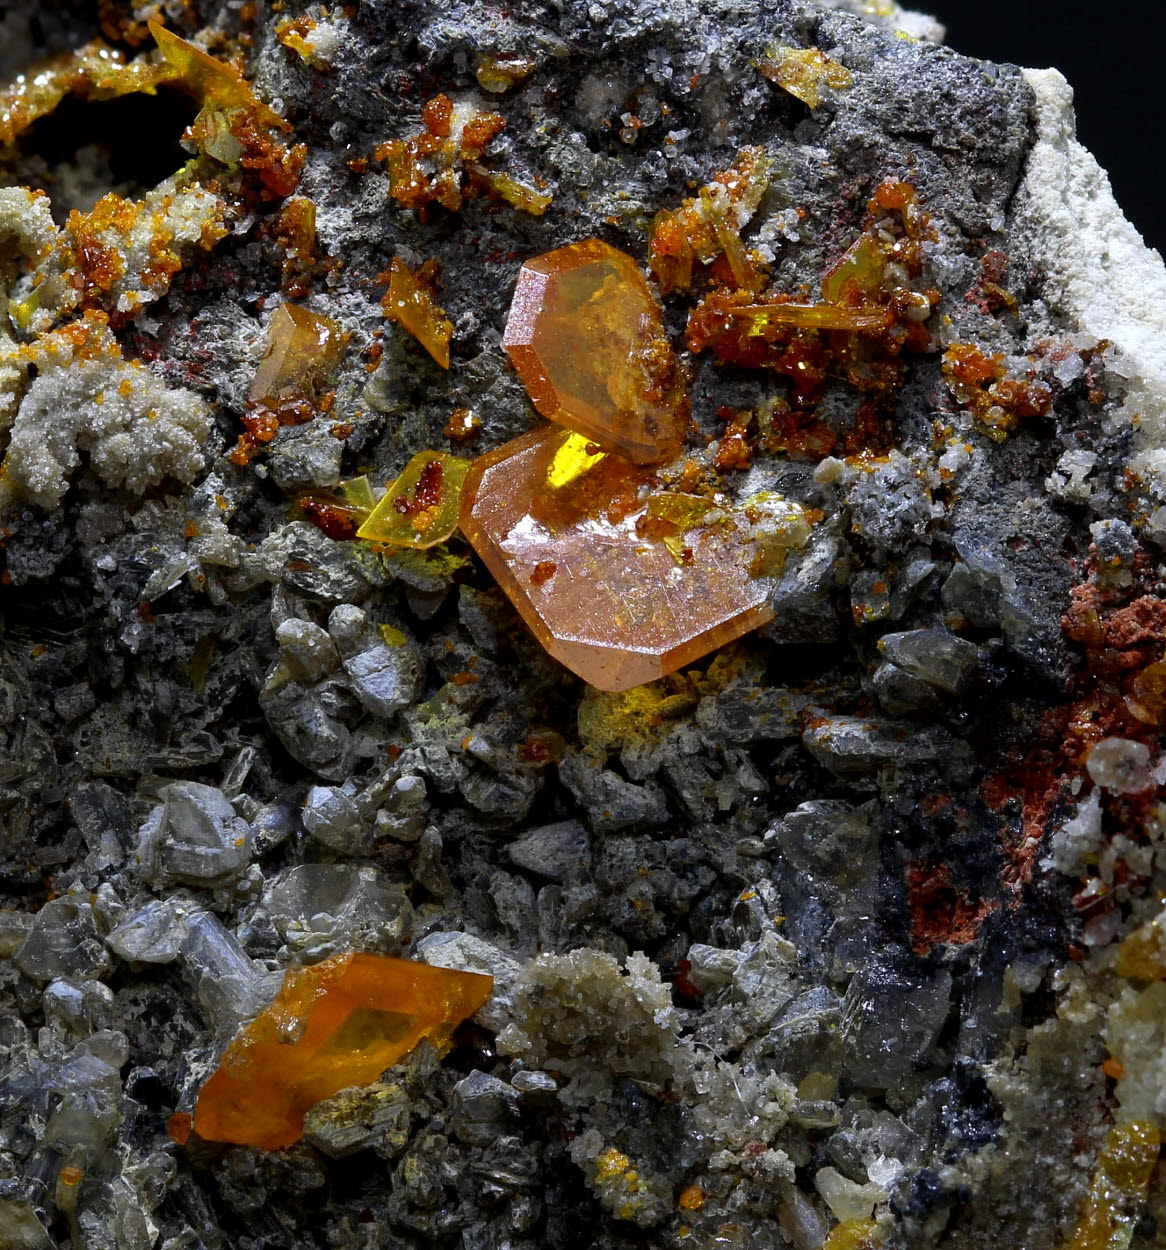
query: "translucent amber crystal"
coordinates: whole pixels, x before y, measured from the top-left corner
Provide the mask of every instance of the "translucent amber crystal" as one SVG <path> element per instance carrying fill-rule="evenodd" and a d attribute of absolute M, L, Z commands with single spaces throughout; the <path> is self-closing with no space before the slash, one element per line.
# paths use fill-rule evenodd
<path fill-rule="evenodd" d="M 368 954 L 343 954 L 311 967 L 289 971 L 274 1002 L 237 1036 L 200 1092 L 194 1114 L 193 1128 L 205 1140 L 279 1149 L 300 1139 L 305 1113 L 311 1106 L 347 1087 L 370 1083 L 425 1038 L 444 1048 L 454 1028 L 483 1004 L 494 986 L 491 977 Z"/>
<path fill-rule="evenodd" d="M 470 467 L 470 461 L 442 452 L 422 452 L 413 457 L 356 533 L 358 537 L 375 543 L 420 548 L 432 547 L 448 540 L 458 526 L 461 491 Z"/>
<path fill-rule="evenodd" d="M 431 274 L 424 265 L 415 275 L 401 260 L 394 258 L 389 273 L 389 288 L 382 301 L 382 306 L 387 317 L 401 326 L 418 341 L 441 367 L 448 369 L 450 362 L 450 344 L 453 326 L 433 297 L 431 285 Z"/>
<path fill-rule="evenodd" d="M 474 461 L 463 494 L 461 529 L 549 654 L 600 690 L 623 691 L 669 674 L 771 619 L 767 583 L 750 575 L 752 553 L 730 517 L 702 525 L 705 504 L 674 495 L 665 506 L 651 509 L 651 472 L 572 433 L 546 426 Z"/>
<path fill-rule="evenodd" d="M 292 304 L 285 303 L 277 309 L 270 322 L 266 353 L 257 368 L 248 396 L 251 402 L 278 409 L 282 400 L 302 392 L 335 368 L 343 348 L 343 339 L 337 324 L 329 318 L 318 315 Z"/>
<path fill-rule="evenodd" d="M 871 234 L 863 234 L 828 271 L 822 283 L 822 293 L 825 300 L 832 304 L 855 302 L 875 295 L 879 292 L 886 272 L 887 256 L 879 242 Z"/>
<path fill-rule="evenodd" d="M 599 240 L 592 239 L 555 250 L 526 263 L 520 272 L 503 342 L 536 408 L 548 418 L 619 451 L 638 463 L 655 463 L 675 457 L 682 443 L 686 412 L 675 356 L 664 335 L 660 307 L 633 258 Z"/>
<path fill-rule="evenodd" d="M 282 120 L 258 101 L 250 85 L 237 70 L 213 57 L 154 21 L 149 21 L 149 28 L 161 52 L 177 78 L 204 104 L 229 109 L 259 110 L 265 124 L 283 125 Z"/>
<path fill-rule="evenodd" d="M 1129 1244 L 1160 1151 L 1160 1135 L 1156 1126 L 1147 1122 L 1136 1121 L 1114 1126 L 1099 1157 L 1089 1196 L 1073 1235 L 1064 1245 L 1064 1250 L 1124 1250 Z"/>
<path fill-rule="evenodd" d="M 771 304 L 759 304 L 738 306 L 730 310 L 729 316 L 745 320 L 748 334 L 763 335 L 770 325 L 785 325 L 805 329 L 865 332 L 885 330 L 894 324 L 894 312 L 890 307 L 862 308 L 841 307 L 831 304 L 805 304 L 776 302 Z"/>
<path fill-rule="evenodd" d="M 1117 974 L 1127 978 L 1154 981 L 1166 979 L 1166 913 L 1130 932 L 1121 943 L 1115 967 Z"/>
<path fill-rule="evenodd" d="M 824 87 L 840 90 L 851 86 L 852 76 L 850 71 L 815 48 L 802 49 L 776 44 L 768 48 L 756 66 L 766 77 L 812 109 L 821 105 Z"/>
<path fill-rule="evenodd" d="M 884 1238 L 876 1221 L 869 1218 L 859 1218 L 845 1221 L 835 1226 L 822 1246 L 822 1250 L 876 1250 L 884 1244 Z"/>

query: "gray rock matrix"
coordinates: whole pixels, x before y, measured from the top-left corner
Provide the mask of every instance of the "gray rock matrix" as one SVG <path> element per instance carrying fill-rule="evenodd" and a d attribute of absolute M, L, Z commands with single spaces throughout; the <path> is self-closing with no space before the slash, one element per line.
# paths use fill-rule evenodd
<path fill-rule="evenodd" d="M 246 467 L 228 461 L 282 276 L 266 203 L 181 271 L 167 295 L 112 328 L 126 358 L 140 359 L 178 442 L 136 440 L 140 411 L 99 429 L 80 364 L 0 382 L 1 452 L 8 452 L 0 594 L 0 1245 L 7 1250 L 630 1250 L 634 1247 L 816 1250 L 847 1220 L 887 1247 L 1055 1247 L 1071 1236 L 1112 1122 L 1157 1119 L 1166 1012 L 1112 971 L 1117 942 L 1155 914 L 1163 888 L 1158 747 L 1115 734 L 1087 768 L 1065 747 L 1065 716 L 1103 682 L 1061 623 L 1084 586 L 1114 611 L 1157 602 L 1166 510 L 1161 265 L 1124 223 L 1091 159 L 1075 143 L 1063 79 L 959 57 L 930 21 L 883 4 L 645 0 L 363 1 L 346 10 L 262 5 L 247 28 L 239 5 L 206 0 L 196 27 L 246 51 L 248 79 L 309 148 L 298 191 L 315 201 L 322 258 L 302 300 L 350 335 L 330 416 L 286 429 Z M 385 483 L 420 449 L 452 448 L 442 430 L 459 407 L 483 422 L 469 455 L 493 449 L 538 421 L 499 344 L 509 296 L 523 259 L 595 235 L 646 261 L 651 218 L 692 195 L 749 144 L 773 158 L 772 182 L 744 237 L 770 257 L 775 288 L 809 292 L 858 235 L 870 196 L 886 178 L 909 180 L 932 223 L 924 284 L 938 292 L 931 350 L 912 358 L 876 455 L 805 460 L 762 452 L 735 481 L 741 497 L 769 490 L 821 516 L 775 583 L 773 624 L 646 693 L 602 697 L 547 658 L 465 545 L 382 556 L 288 516 L 292 497 L 365 471 Z M 378 1082 L 317 1104 L 299 1144 L 280 1152 L 173 1142 L 166 1121 L 192 1103 L 234 1032 L 270 1000 L 286 968 L 353 949 L 493 974 L 496 992 L 443 1057 L 425 1044 Z M 418 133 L 422 105 L 439 91 L 507 118 L 488 162 L 554 195 L 541 217 L 484 197 L 422 216 L 394 202 L 375 145 Z M 951 344 L 971 344 L 1048 390 L 1050 410 L 995 439 L 952 394 L 941 361 Z M 439 296 L 455 327 L 447 374 L 382 314 L 378 279 L 394 256 L 441 261 Z M 89 6 L 0 8 L 0 81 L 49 47 L 75 47 L 96 34 Z M 708 352 L 691 360 L 695 447 L 722 430 L 717 408 L 759 409 L 785 386 L 769 372 L 725 367 Z M 812 110 L 756 71 L 772 43 L 822 49 L 854 77 Z M 530 59 L 531 77 L 493 95 L 474 76 L 483 55 Z M 1165 1184 L 1123 1214 L 1131 1247 L 1154 1246 Z M 79 154 L 56 183 L 86 205 L 115 183 Z M 10 281 L 31 225 L 0 204 L 0 286 Z M 305 12 L 319 23 L 313 64 L 280 43 L 275 26 Z M 0 196 L 45 171 L 45 158 L 0 148 Z M 842 379 L 828 385 L 819 415 L 845 430 L 859 399 Z M 666 316 L 680 347 L 687 304 L 672 299 Z M 1146 665 L 1161 656 L 1141 637 L 1125 647 Z"/>

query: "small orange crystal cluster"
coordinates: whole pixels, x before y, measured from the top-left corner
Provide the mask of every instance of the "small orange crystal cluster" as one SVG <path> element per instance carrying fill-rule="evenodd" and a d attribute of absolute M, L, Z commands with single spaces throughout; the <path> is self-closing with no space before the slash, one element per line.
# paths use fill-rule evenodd
<path fill-rule="evenodd" d="M 438 95 L 427 102 L 422 113 L 423 130 L 408 140 L 389 140 L 376 149 L 376 158 L 387 165 L 391 196 L 403 206 L 424 213 L 432 203 L 458 212 L 466 200 L 485 192 L 533 215 L 542 215 L 550 204 L 552 197 L 504 173 L 488 169 L 482 163 L 486 149 L 507 124 L 500 115 L 456 106 L 448 96 Z"/>
<path fill-rule="evenodd" d="M 371 1083 L 425 1038 L 444 1049 L 455 1027 L 484 1004 L 494 985 L 491 977 L 369 954 L 344 954 L 310 967 L 290 970 L 276 999 L 230 1044 L 220 1064 L 198 1094 L 192 1128 L 204 1140 L 279 1149 L 301 1138 L 305 1113 L 318 1102 L 346 1088 Z"/>
<path fill-rule="evenodd" d="M 337 366 L 343 350 L 344 338 L 336 321 L 286 302 L 273 314 L 268 330 L 266 351 L 256 370 L 248 395 L 250 411 L 242 420 L 246 429 L 230 459 L 237 464 L 246 464 L 257 448 L 273 439 L 281 426 L 301 424 L 311 419 L 318 410 L 327 410 L 332 399 L 324 386 Z"/>

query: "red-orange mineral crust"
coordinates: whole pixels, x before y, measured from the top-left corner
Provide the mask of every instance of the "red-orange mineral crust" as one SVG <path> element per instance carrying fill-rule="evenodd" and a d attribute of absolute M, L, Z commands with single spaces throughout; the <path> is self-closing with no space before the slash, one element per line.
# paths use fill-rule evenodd
<path fill-rule="evenodd" d="M 652 481 L 650 472 L 567 431 L 546 426 L 478 459 L 470 470 L 462 495 L 461 529 L 549 654 L 600 690 L 622 691 L 665 676 L 772 619 L 767 582 L 750 575 L 753 554 L 728 517 L 690 524 L 658 522 L 642 489 Z M 670 496 L 658 492 L 650 500 L 657 505 Z"/>
<path fill-rule="evenodd" d="M 671 459 L 680 451 L 688 412 L 675 354 L 664 335 L 660 307 L 634 259 L 600 240 L 590 239 L 552 251 L 522 265 L 503 342 L 536 408 L 546 417 L 621 452 L 636 463 L 651 464 Z"/>
<path fill-rule="evenodd" d="M 202 1139 L 278 1150 L 300 1139 L 307 1109 L 347 1087 L 369 1084 L 426 1038 L 443 1048 L 454 1028 L 483 1004 L 494 986 L 491 977 L 369 954 L 344 954 L 307 968 L 290 970 L 276 999 L 230 1044 L 220 1064 L 199 1093 L 192 1126 Z"/>

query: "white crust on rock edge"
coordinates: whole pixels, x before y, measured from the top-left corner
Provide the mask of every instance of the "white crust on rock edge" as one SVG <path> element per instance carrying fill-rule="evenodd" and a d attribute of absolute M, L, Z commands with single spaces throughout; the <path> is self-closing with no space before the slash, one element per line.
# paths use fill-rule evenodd
<path fill-rule="evenodd" d="M 1076 140 L 1072 87 L 1057 70 L 1023 70 L 1023 74 L 1035 93 L 1034 120 L 1036 138 L 1015 204 L 1014 239 L 1028 245 L 1030 260 L 1043 269 L 1045 294 L 1051 306 L 1094 337 L 1111 341 L 1119 352 L 1112 369 L 1129 380 L 1125 411 L 1138 430 L 1140 449 L 1130 466 L 1166 494 L 1166 268 L 1159 253 L 1147 246 L 1114 199 L 1108 176 L 1088 150 Z"/>
<path fill-rule="evenodd" d="M 901 8 L 894 0 L 817 0 L 823 7 L 846 11 L 868 20 L 880 21 L 910 37 L 938 44 L 944 43 L 946 32 L 944 26 L 933 17 L 921 12 Z"/>

